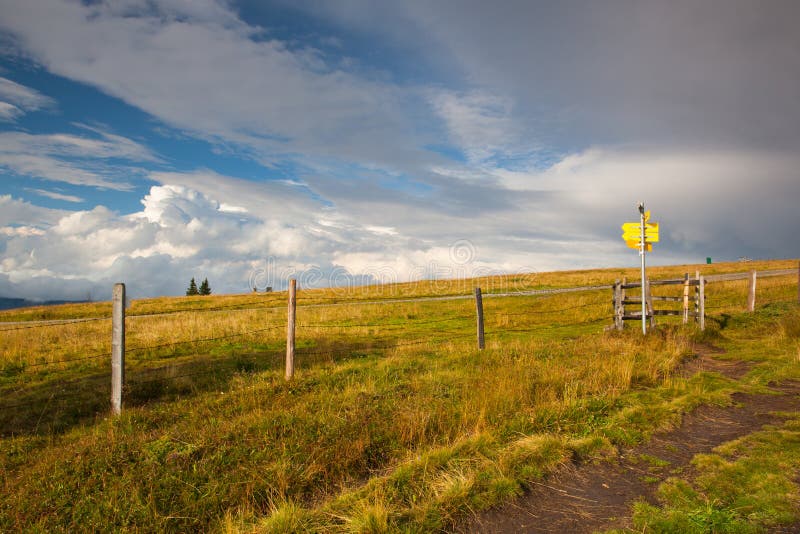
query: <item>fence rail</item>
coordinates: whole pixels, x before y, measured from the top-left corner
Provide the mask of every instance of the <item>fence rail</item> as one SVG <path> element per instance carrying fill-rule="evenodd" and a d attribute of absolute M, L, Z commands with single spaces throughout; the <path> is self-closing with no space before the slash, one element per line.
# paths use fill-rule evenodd
<path fill-rule="evenodd" d="M 747 271 L 749 272 L 730 273 L 711 275 L 705 277 L 708 282 L 716 282 L 742 280 L 747 280 L 752 271 Z M 757 271 L 758 277 L 762 278 L 782 276 L 797 275 L 799 270 L 795 269 L 782 269 L 780 270 L 767 270 Z"/>

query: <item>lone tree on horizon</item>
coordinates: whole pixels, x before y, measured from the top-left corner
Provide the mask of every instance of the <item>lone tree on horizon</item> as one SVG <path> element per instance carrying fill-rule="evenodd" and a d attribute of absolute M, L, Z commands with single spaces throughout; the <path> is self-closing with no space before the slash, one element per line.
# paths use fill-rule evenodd
<path fill-rule="evenodd" d="M 201 284 L 199 290 L 199 294 L 202 295 L 210 295 L 211 293 L 211 289 L 208 281 L 206 277 Z"/>
<path fill-rule="evenodd" d="M 194 277 L 190 280 L 190 284 L 187 290 L 186 291 L 186 296 L 192 296 L 197 295 L 199 294 L 197 286 Z"/>

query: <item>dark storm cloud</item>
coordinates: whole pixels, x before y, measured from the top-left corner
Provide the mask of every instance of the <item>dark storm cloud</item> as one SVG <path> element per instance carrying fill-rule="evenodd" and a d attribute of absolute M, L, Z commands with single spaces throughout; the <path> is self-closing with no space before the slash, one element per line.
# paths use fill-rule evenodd
<path fill-rule="evenodd" d="M 385 31 L 399 40 L 408 38 L 434 44 L 425 51 L 443 63 L 456 61 L 467 81 L 514 97 L 520 111 L 539 128 L 531 129 L 547 141 L 576 145 L 615 143 L 700 143 L 706 145 L 737 144 L 795 148 L 800 137 L 800 35 L 795 24 L 800 20 L 800 3 L 789 1 L 697 0 L 661 1 L 551 2 L 509 1 L 489 2 L 471 1 L 405 2 L 388 10 L 371 2 L 351 2 L 322 5 L 313 1 L 313 9 L 328 13 L 347 24 L 356 24 L 364 31 Z"/>

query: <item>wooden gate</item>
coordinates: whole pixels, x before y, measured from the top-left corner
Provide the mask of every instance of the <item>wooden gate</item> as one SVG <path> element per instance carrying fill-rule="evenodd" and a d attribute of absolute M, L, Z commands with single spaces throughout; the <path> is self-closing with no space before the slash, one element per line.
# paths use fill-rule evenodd
<path fill-rule="evenodd" d="M 705 325 L 705 280 L 702 275 L 691 279 L 687 273 L 683 279 L 667 280 L 645 280 L 644 291 L 641 282 L 627 283 L 624 279 L 615 281 L 613 287 L 614 327 L 618 330 L 622 330 L 624 326 L 624 321 L 632 320 L 641 321 L 642 317 L 641 306 L 642 298 L 645 298 L 646 318 L 650 323 L 651 327 L 655 325 L 655 317 L 660 316 L 682 316 L 684 325 L 688 323 L 690 316 L 704 331 Z M 668 296 L 652 296 L 651 291 L 651 286 L 679 286 L 683 288 L 682 295 Z M 665 302 L 682 302 L 682 310 L 655 309 L 654 303 Z M 639 289 L 639 296 L 627 296 L 627 289 Z M 635 311 L 626 309 L 626 306 L 637 304 Z M 691 310 L 690 302 L 694 302 Z"/>

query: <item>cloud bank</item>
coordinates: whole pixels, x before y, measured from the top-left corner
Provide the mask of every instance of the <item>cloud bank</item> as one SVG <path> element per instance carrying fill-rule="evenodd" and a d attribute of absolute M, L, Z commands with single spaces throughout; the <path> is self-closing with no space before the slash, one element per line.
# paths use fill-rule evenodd
<path fill-rule="evenodd" d="M 280 287 L 290 272 L 348 273 L 358 279 L 404 280 L 467 269 L 452 247 L 468 242 L 469 269 L 515 271 L 636 264 L 637 258 L 621 241 L 619 225 L 636 216 L 635 203 L 644 199 L 665 233 L 652 259 L 657 263 L 800 255 L 794 237 L 800 230 L 795 204 L 800 195 L 800 64 L 795 2 L 703 1 L 586 4 L 582 2 L 403 2 L 389 6 L 360 1 L 271 3 L 256 7 L 212 0 L 100 3 L 42 0 L 0 0 L 0 30 L 18 55 L 54 75 L 97 90 L 145 114 L 153 124 L 150 138 L 115 134 L 115 125 L 93 126 L 89 118 L 69 129 L 28 127 L 24 119 L 58 108 L 58 96 L 0 77 L 0 170 L 30 182 L 15 195 L 0 195 L 0 295 L 47 298 L 85 298 L 87 293 L 106 296 L 113 281 L 127 281 L 134 295 L 180 294 L 190 276 L 208 277 L 218 292 L 245 291 L 267 264 L 275 275 L 269 285 Z M 170 136 L 208 144 L 200 163 L 178 163 L 161 143 Z M 252 15 L 260 9 L 287 11 L 319 32 L 282 33 L 272 17 Z M 122 210 L 114 206 L 109 193 L 130 195 L 142 208 Z M 38 206 L 27 194 L 66 204 L 59 210 Z M 247 163 L 221 169 L 223 159 Z"/>

